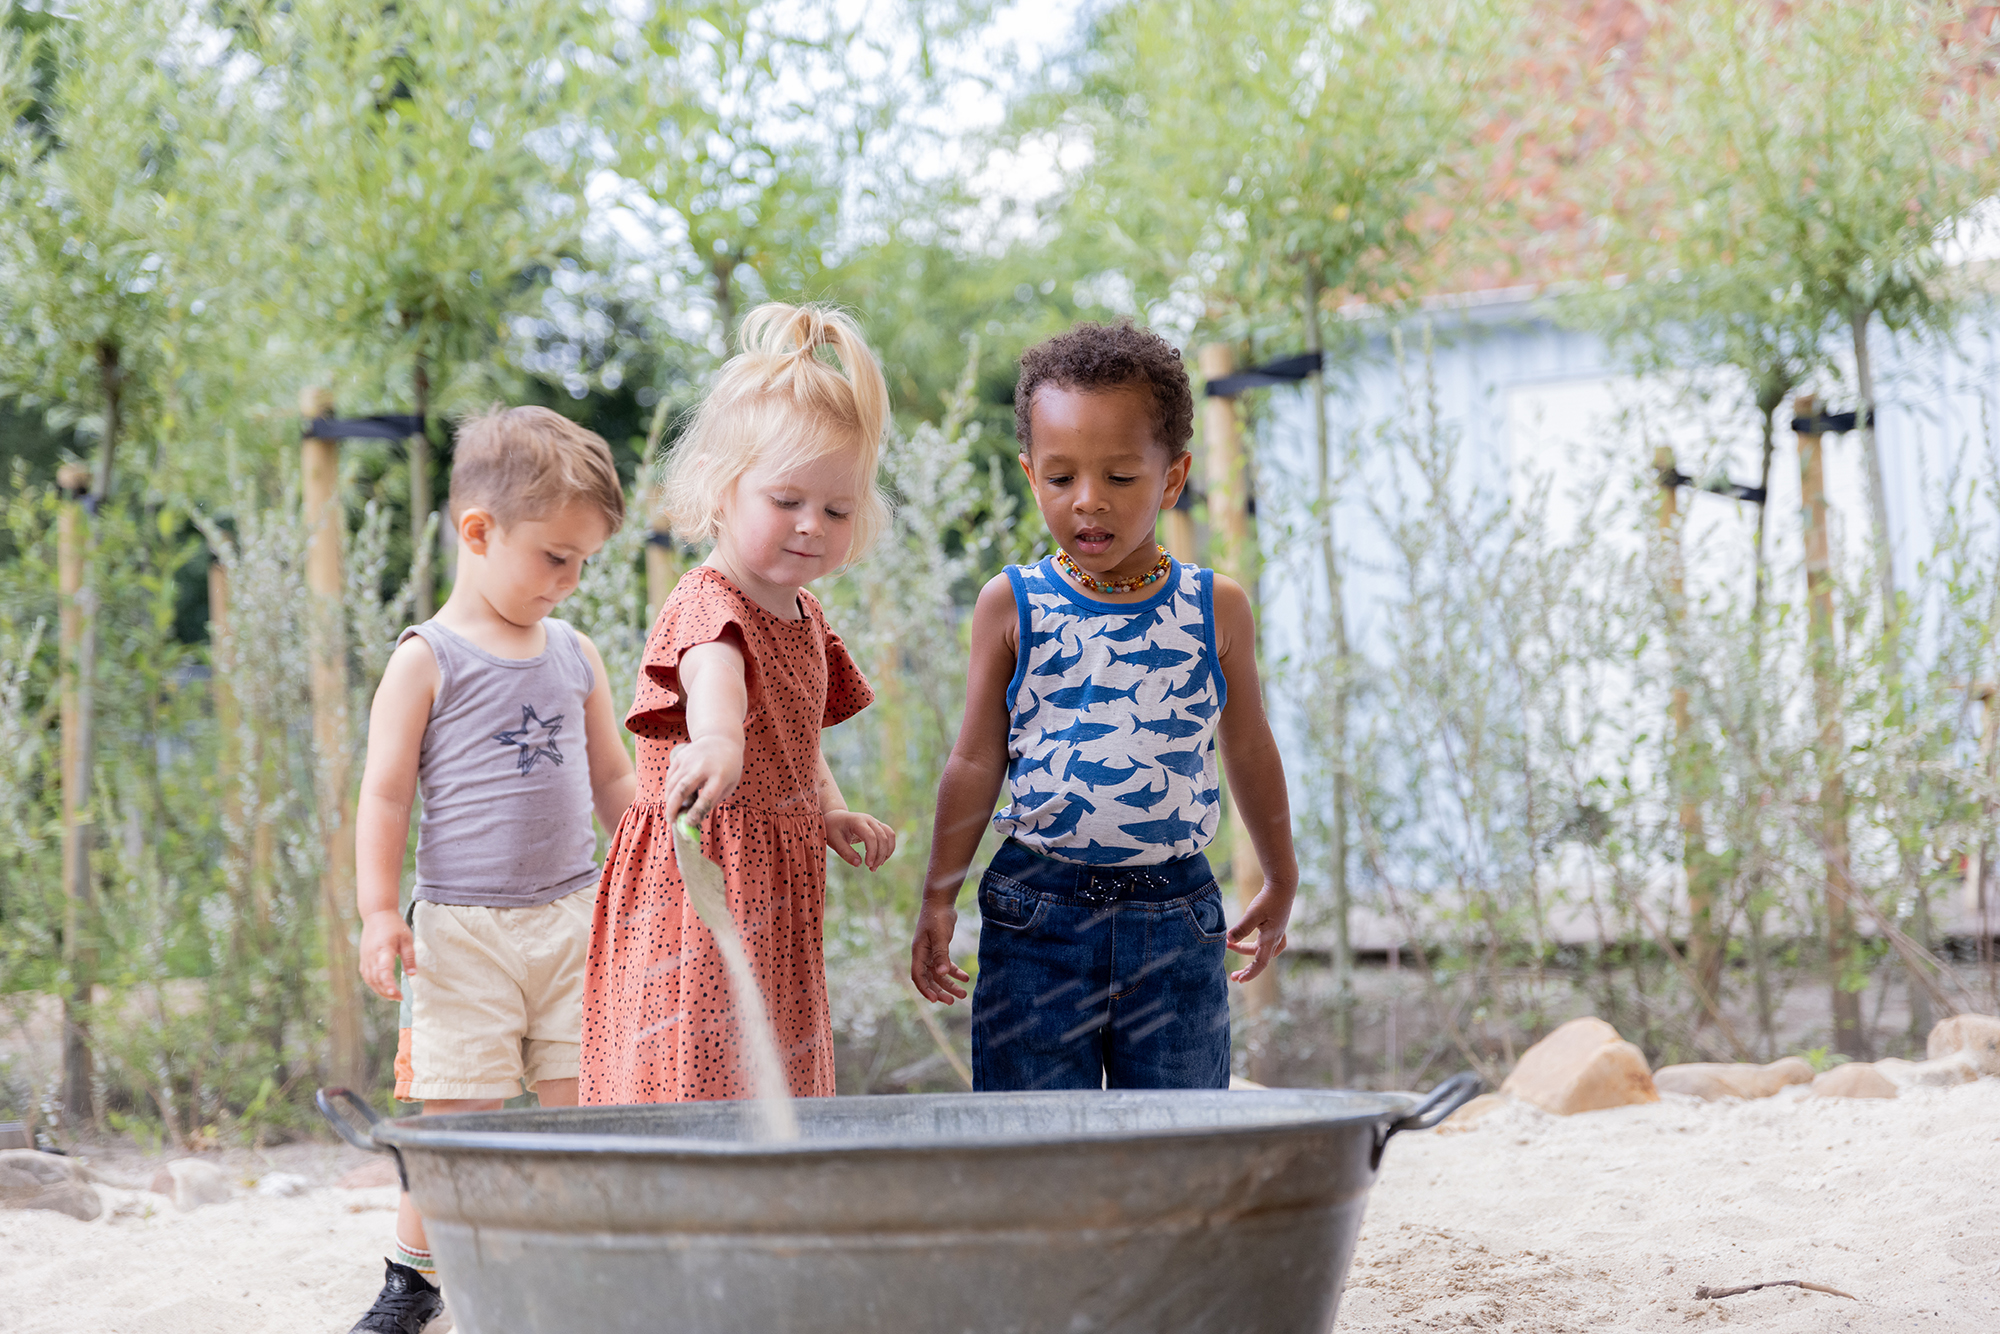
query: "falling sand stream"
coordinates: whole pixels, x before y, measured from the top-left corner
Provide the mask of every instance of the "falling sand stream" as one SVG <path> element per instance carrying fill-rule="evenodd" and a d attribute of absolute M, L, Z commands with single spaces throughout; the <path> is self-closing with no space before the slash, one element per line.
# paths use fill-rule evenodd
<path fill-rule="evenodd" d="M 687 894 L 700 919 L 712 932 L 730 978 L 739 1029 L 748 1050 L 756 1139 L 770 1141 L 796 1141 L 800 1135 L 782 1062 L 760 988 L 756 982 L 727 904 L 725 881 L 721 867 L 702 854 L 699 828 L 683 816 L 673 822 L 675 855 Z"/>

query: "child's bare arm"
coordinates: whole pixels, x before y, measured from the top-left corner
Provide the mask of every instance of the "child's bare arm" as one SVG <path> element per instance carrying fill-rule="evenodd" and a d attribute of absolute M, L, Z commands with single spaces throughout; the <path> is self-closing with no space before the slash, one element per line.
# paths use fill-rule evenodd
<path fill-rule="evenodd" d="M 677 814 L 691 803 L 690 816 L 698 822 L 715 806 L 728 798 L 741 777 L 748 701 L 745 661 L 741 643 L 732 636 L 691 647 L 681 654 L 677 670 L 691 740 L 673 750 L 663 782 L 662 800 L 670 813 Z"/>
<path fill-rule="evenodd" d="M 592 666 L 596 682 L 585 702 L 585 736 L 594 809 L 606 833 L 614 832 L 636 795 L 636 777 L 631 759 L 619 733 L 608 675 L 599 651 L 587 636 L 577 635 Z"/>
<path fill-rule="evenodd" d="M 1229 949 L 1255 957 L 1232 978 L 1244 983 L 1259 975 L 1286 945 L 1285 934 L 1298 883 L 1298 871 L 1292 839 L 1288 797 L 1281 756 L 1263 710 L 1256 658 L 1256 629 L 1249 597 L 1235 581 L 1216 575 L 1213 598 L 1219 663 L 1228 686 L 1228 700 L 1220 718 L 1219 737 L 1223 766 L 1263 874 L 1264 886 L 1228 934 Z M 1255 944 L 1243 943 L 1254 934 Z"/>
<path fill-rule="evenodd" d="M 873 816 L 849 810 L 822 750 L 816 756 L 820 806 L 824 818 L 826 843 L 849 865 L 876 870 L 892 855 L 896 842 L 895 830 Z M 857 854 L 852 846 L 857 843 L 862 844 L 862 852 Z"/>
<path fill-rule="evenodd" d="M 912 950 L 911 977 L 919 992 L 929 1000 L 950 1004 L 967 994 L 959 984 L 969 976 L 950 960 L 949 947 L 956 923 L 956 899 L 995 807 L 1007 768 L 1008 706 L 1005 692 L 1016 668 L 1018 615 L 1010 582 L 1003 573 L 984 586 L 975 605 L 971 637 L 966 709 L 961 730 L 939 784 L 930 862 Z"/>
<path fill-rule="evenodd" d="M 400 913 L 400 885 L 423 740 L 440 679 L 435 657 L 424 639 L 414 636 L 394 650 L 372 703 L 365 764 L 359 794 L 356 825 L 357 905 L 363 926 L 358 971 L 373 991 L 387 999 L 401 1000 L 394 965 L 399 956 L 406 974 L 416 973 L 414 940 Z"/>

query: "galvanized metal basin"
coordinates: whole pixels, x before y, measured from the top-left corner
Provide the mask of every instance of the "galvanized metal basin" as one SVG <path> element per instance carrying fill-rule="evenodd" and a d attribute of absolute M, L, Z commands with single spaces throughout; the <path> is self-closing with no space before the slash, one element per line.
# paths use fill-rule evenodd
<path fill-rule="evenodd" d="M 896 1096 L 799 1100 L 800 1141 L 752 1143 L 742 1104 L 708 1103 L 511 1111 L 374 1121 L 365 1134 L 332 1111 L 343 1090 L 323 1091 L 321 1106 L 354 1143 L 395 1153 L 427 1227 L 457 1327 L 467 1334 L 674 1331 L 678 1334 L 1058 1334 L 1291 1334 L 1331 1330 L 1365 1201 L 1391 1134 L 1433 1125 L 1478 1090 L 1465 1074 L 1420 1101 L 1413 1095 L 1301 1091 L 1116 1091 Z"/>

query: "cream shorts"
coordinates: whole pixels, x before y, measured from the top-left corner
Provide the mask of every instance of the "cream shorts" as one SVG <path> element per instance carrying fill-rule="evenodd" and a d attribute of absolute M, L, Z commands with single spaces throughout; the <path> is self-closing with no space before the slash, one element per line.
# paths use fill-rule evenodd
<path fill-rule="evenodd" d="M 405 1097 L 413 1100 L 509 1098 L 543 1081 L 577 1078 L 583 989 L 594 914 L 595 890 L 588 887 L 538 907 L 492 908 L 417 902 L 412 913 L 418 972 L 406 982 L 412 1001 L 410 1058 L 412 1078 Z"/>

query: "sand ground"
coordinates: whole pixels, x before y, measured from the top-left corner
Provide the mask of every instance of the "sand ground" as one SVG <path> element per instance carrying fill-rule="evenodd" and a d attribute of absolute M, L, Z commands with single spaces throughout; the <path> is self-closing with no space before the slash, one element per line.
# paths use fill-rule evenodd
<path fill-rule="evenodd" d="M 1702 1104 L 1683 1099 L 1562 1119 L 1517 1106 L 1462 1134 L 1406 1134 L 1391 1142 L 1369 1210 L 1339 1326 L 1340 1331 L 1497 1330 L 1539 1334 L 1743 1325 L 1770 1334 L 1828 1331 L 2000 1331 L 2000 1078 L 1953 1089 L 1907 1089 L 1897 1101 L 1812 1101 L 1793 1091 L 1765 1102 Z M 49 1213 L 0 1213 L 0 1329 L 12 1334 L 344 1333 L 378 1286 L 395 1196 L 393 1188 L 340 1189 L 331 1183 L 370 1159 L 344 1146 L 291 1146 L 257 1155 L 238 1150 L 215 1158 L 240 1188 L 234 1200 L 181 1215 L 161 1196 L 101 1187 L 112 1210 L 92 1224 Z M 1695 1288 L 1799 1278 L 1852 1292 L 1858 1302 L 1786 1288 L 1697 1302 Z M 99 1152 L 93 1161 L 122 1180 L 147 1178 L 159 1162 L 127 1150 Z M 279 1170 L 314 1184 L 295 1197 L 258 1196 L 250 1183 Z"/>

